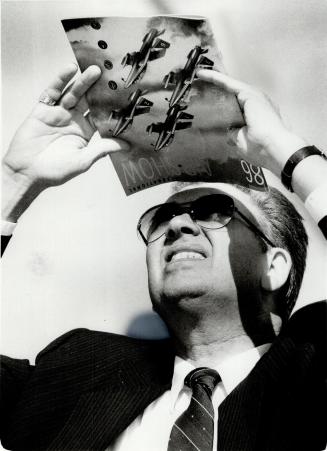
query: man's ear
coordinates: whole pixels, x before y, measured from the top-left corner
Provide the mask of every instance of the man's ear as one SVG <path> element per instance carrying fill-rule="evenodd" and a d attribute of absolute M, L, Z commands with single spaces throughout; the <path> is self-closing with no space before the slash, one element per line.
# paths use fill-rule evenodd
<path fill-rule="evenodd" d="M 272 248 L 267 251 L 265 255 L 266 261 L 262 271 L 261 280 L 261 286 L 264 290 L 269 291 L 275 291 L 282 287 L 285 283 L 289 275 L 292 265 L 292 261 L 289 253 L 287 250 L 280 248 Z"/>

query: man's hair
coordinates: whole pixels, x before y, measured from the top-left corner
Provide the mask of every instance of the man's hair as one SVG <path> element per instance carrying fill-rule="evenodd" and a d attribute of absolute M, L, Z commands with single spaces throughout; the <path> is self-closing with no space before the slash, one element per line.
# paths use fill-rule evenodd
<path fill-rule="evenodd" d="M 248 194 L 254 203 L 259 209 L 262 214 L 257 220 L 260 228 L 275 246 L 287 250 L 291 256 L 292 266 L 287 280 L 278 293 L 277 306 L 279 315 L 284 319 L 289 316 L 296 302 L 300 289 L 306 265 L 306 261 L 308 241 L 308 236 L 303 224 L 303 218 L 297 211 L 291 202 L 276 188 L 270 187 L 268 191 L 259 191 L 250 189 L 236 184 L 234 186 L 244 193 Z M 179 182 L 173 186 L 173 191 L 177 192 L 186 187 L 197 186 L 201 183 Z"/>
<path fill-rule="evenodd" d="M 236 185 L 237 188 L 249 195 L 262 213 L 262 217 L 257 218 L 260 228 L 276 247 L 280 247 L 288 251 L 291 257 L 292 263 L 288 279 L 278 294 L 277 304 L 279 312 L 283 318 L 287 318 L 290 314 L 296 302 L 300 289 L 306 265 L 306 261 L 308 241 L 308 236 L 303 224 L 303 219 L 290 201 L 276 188 L 270 187 L 268 191 L 257 191 L 246 188 L 242 186 Z"/>

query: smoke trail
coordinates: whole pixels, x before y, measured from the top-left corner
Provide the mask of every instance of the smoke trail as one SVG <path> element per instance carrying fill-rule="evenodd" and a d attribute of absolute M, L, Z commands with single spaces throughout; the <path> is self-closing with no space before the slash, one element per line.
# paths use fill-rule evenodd
<path fill-rule="evenodd" d="M 200 39 L 201 46 L 210 46 L 214 44 L 214 39 L 212 31 L 206 19 L 194 19 L 171 17 L 165 17 L 159 16 L 150 19 L 147 24 L 148 28 L 166 29 L 171 32 L 171 38 L 196 36 Z"/>

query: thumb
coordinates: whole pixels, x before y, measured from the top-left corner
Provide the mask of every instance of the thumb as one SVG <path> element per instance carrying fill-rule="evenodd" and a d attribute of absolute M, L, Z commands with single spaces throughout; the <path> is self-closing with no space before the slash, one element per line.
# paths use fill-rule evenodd
<path fill-rule="evenodd" d="M 94 142 L 91 142 L 81 153 L 81 160 L 82 166 L 84 170 L 88 170 L 95 162 L 113 152 L 129 150 L 130 146 L 128 142 L 118 139 L 107 139 L 103 138 L 103 139 L 94 140 Z"/>
<path fill-rule="evenodd" d="M 245 151 L 249 150 L 248 149 L 247 127 L 245 126 L 241 128 L 232 128 L 231 126 L 227 132 L 227 143 L 231 145 L 237 146 L 240 150 Z"/>

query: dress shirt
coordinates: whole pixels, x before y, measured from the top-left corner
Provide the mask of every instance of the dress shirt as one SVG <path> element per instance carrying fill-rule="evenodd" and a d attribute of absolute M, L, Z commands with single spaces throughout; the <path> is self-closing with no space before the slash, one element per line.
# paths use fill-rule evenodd
<path fill-rule="evenodd" d="M 142 414 L 138 416 L 120 436 L 107 449 L 107 451 L 167 451 L 170 433 L 174 423 L 179 416 L 186 410 L 191 400 L 192 390 L 184 385 L 184 380 L 187 374 L 195 368 L 191 363 L 176 356 L 174 366 L 174 370 L 171 389 L 167 391 L 147 407 Z M 217 370 L 221 378 L 221 382 L 215 388 L 212 399 L 215 413 L 213 450 L 217 450 L 217 430 L 218 408 L 221 403 L 226 397 L 250 372 L 261 357 L 269 348 L 271 344 L 266 344 L 228 358 L 213 368 Z"/>

